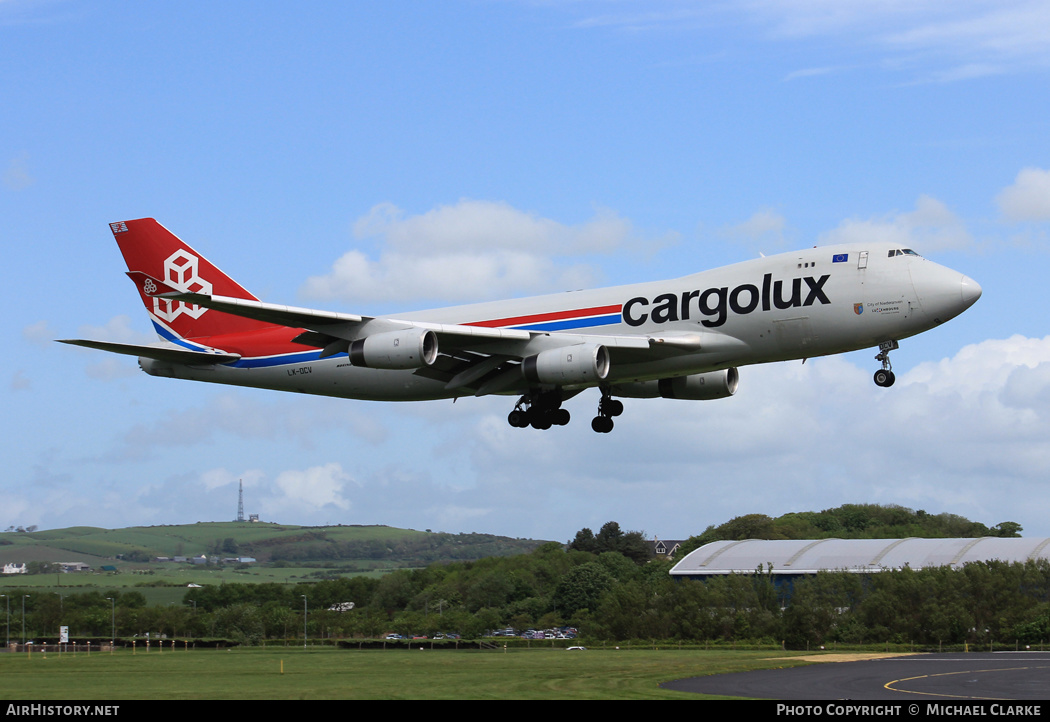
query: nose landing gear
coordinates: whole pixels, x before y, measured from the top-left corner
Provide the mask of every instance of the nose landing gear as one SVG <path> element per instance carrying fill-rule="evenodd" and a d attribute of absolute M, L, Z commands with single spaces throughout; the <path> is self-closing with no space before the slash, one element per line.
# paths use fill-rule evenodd
<path fill-rule="evenodd" d="M 889 357 L 889 352 L 899 348 L 898 342 L 894 341 L 888 341 L 879 344 L 880 353 L 874 359 L 882 363 L 882 368 L 874 373 L 874 382 L 877 386 L 884 387 L 889 387 L 893 385 L 895 381 L 895 376 L 892 371 L 892 366 Z"/>

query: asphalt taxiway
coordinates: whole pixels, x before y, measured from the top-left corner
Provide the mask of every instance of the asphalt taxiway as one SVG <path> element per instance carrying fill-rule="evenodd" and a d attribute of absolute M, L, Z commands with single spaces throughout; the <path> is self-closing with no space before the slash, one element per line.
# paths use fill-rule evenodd
<path fill-rule="evenodd" d="M 712 695 L 781 700 L 826 700 L 833 699 L 902 700 L 934 699 L 947 700 L 1050 700 L 1050 652 L 1003 652 L 999 653 L 924 654 L 846 662 L 824 663 L 784 669 L 763 670 L 683 679 L 661 684 L 662 688 Z"/>

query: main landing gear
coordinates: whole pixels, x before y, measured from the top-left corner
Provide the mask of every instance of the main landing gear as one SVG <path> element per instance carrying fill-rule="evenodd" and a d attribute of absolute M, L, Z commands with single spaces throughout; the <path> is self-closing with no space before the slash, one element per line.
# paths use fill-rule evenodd
<path fill-rule="evenodd" d="M 613 398 L 602 388 L 602 395 L 599 403 L 598 416 L 594 417 L 591 424 L 593 430 L 598 433 L 608 433 L 612 430 L 614 425 L 612 417 L 621 415 L 623 411 L 623 402 Z"/>
<path fill-rule="evenodd" d="M 892 366 L 889 357 L 889 352 L 899 348 L 898 342 L 894 341 L 888 341 L 879 344 L 880 353 L 874 359 L 882 363 L 882 368 L 874 373 L 874 381 L 877 386 L 884 387 L 889 387 L 893 385 L 895 381 L 895 376 L 892 371 Z"/>
<path fill-rule="evenodd" d="M 508 417 L 508 423 L 512 426 L 518 428 L 525 428 L 531 426 L 536 429 L 546 430 L 555 425 L 562 426 L 566 425 L 570 419 L 570 415 L 567 410 L 561 408 L 561 397 L 559 392 L 551 392 L 536 394 L 526 394 L 521 397 Z"/>
<path fill-rule="evenodd" d="M 570 415 L 568 410 L 561 408 L 562 398 L 560 391 L 540 392 L 531 392 L 522 396 L 508 416 L 508 423 L 515 428 L 531 427 L 537 429 L 545 430 L 555 426 L 564 426 L 570 421 Z M 597 415 L 592 421 L 591 425 L 594 432 L 609 433 L 614 426 L 612 418 L 621 415 L 624 409 L 622 402 L 613 398 L 603 388 Z"/>

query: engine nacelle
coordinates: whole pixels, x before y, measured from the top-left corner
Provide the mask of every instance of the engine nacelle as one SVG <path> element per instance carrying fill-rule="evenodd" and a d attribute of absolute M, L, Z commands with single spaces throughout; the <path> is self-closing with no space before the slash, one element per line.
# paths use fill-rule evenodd
<path fill-rule="evenodd" d="M 525 358 L 522 363 L 523 374 L 529 382 L 553 385 L 593 384 L 605 379 L 609 373 L 610 363 L 607 349 L 602 344 L 582 344 L 546 350 L 538 354 Z"/>
<path fill-rule="evenodd" d="M 616 396 L 642 398 L 653 398 L 658 397 L 687 400 L 710 400 L 724 398 L 734 395 L 739 385 L 739 374 L 737 368 L 733 367 L 725 370 L 664 379 L 652 381 L 619 384 L 612 386 L 612 393 Z"/>
<path fill-rule="evenodd" d="M 432 330 L 409 329 L 402 331 L 395 331 L 373 334 L 351 342 L 347 351 L 352 365 L 382 369 L 412 369 L 433 364 L 438 354 L 438 343 L 436 335 Z"/>

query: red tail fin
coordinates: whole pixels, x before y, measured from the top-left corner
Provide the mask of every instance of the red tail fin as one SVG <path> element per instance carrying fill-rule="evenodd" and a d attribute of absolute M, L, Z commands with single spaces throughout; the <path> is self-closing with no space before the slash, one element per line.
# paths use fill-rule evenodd
<path fill-rule="evenodd" d="M 139 271 L 158 279 L 179 290 L 256 300 L 254 296 L 152 218 L 146 218 L 109 224 L 130 271 Z M 140 296 L 160 335 L 170 340 L 171 334 L 183 338 L 196 338 L 273 328 L 270 324 L 223 313 L 183 302 L 148 297 L 140 290 Z"/>

